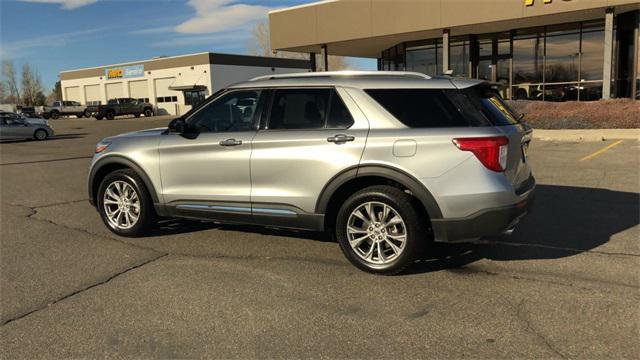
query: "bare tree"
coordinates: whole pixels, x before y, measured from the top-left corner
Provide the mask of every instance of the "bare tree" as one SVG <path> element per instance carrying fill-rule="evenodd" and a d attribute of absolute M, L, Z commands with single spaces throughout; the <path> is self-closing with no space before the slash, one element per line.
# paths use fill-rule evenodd
<path fill-rule="evenodd" d="M 263 21 L 256 24 L 252 30 L 252 37 L 248 46 L 248 50 L 251 55 L 262 56 L 272 56 L 285 58 L 302 59 L 309 59 L 309 54 L 305 53 L 282 51 L 272 51 L 270 40 L 269 26 L 267 21 Z M 350 67 L 346 58 L 341 56 L 335 56 L 331 55 L 328 57 L 330 70 L 342 70 L 347 69 Z M 316 54 L 316 63 L 320 69 L 323 68 L 322 63 L 323 60 L 321 55 Z"/>
<path fill-rule="evenodd" d="M 38 100 L 42 98 L 38 96 L 38 93 L 42 93 L 43 91 L 39 74 L 31 70 L 31 68 L 28 63 L 24 63 L 22 70 L 22 98 L 24 105 L 29 106 L 33 106 L 37 105 Z"/>
<path fill-rule="evenodd" d="M 4 99 L 7 102 L 16 104 L 20 104 L 20 95 L 18 90 L 16 76 L 14 67 L 12 61 L 8 60 L 3 60 L 2 65 L 2 82 L 7 93 Z"/>

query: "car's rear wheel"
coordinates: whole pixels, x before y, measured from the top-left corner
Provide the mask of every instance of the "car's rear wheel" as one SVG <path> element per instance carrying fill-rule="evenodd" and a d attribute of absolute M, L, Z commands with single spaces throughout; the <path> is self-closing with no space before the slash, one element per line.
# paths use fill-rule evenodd
<path fill-rule="evenodd" d="M 412 201 L 412 197 L 401 190 L 391 186 L 382 185 L 369 187 L 355 193 L 346 200 L 338 212 L 336 224 L 336 236 L 344 254 L 351 263 L 364 271 L 389 275 L 399 273 L 418 258 L 427 242 L 426 219 L 421 218 Z"/>
<path fill-rule="evenodd" d="M 149 117 L 153 116 L 153 112 L 152 109 L 148 108 L 147 108 L 145 109 L 144 110 L 144 115 L 145 117 Z"/>
<path fill-rule="evenodd" d="M 103 120 L 104 117 L 101 115 L 97 115 L 95 116 L 96 120 Z"/>
<path fill-rule="evenodd" d="M 83 117 L 84 113 L 79 113 L 77 114 L 76 115 L 78 119 L 79 119 Z"/>
<path fill-rule="evenodd" d="M 141 178 L 133 170 L 127 169 L 115 171 L 106 176 L 101 183 L 98 191 L 97 202 L 98 210 L 105 225 L 113 232 L 118 235 L 130 237 L 135 237 L 144 235 L 156 223 L 156 215 L 153 206 L 153 202 Z"/>
<path fill-rule="evenodd" d="M 115 117 L 115 113 L 113 111 L 110 111 L 106 112 L 106 118 L 109 120 L 113 120 Z"/>
<path fill-rule="evenodd" d="M 58 119 L 60 116 L 59 112 L 55 111 L 52 111 L 50 115 L 51 118 L 54 119 Z"/>
<path fill-rule="evenodd" d="M 39 129 L 34 132 L 34 138 L 39 141 L 45 140 L 48 136 L 48 134 L 45 130 L 41 129 Z"/>
<path fill-rule="evenodd" d="M 135 119 L 136 118 L 138 118 L 142 115 L 139 113 L 138 113 L 134 114 Z"/>

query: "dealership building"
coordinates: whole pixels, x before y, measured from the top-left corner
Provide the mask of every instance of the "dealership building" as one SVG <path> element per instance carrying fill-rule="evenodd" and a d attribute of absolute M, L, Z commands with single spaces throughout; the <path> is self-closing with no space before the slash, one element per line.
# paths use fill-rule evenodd
<path fill-rule="evenodd" d="M 639 17 L 640 3 L 636 0 L 339 0 L 319 2 L 273 11 L 269 14 L 272 49 L 320 54 L 322 59 L 329 55 L 365 57 L 378 59 L 378 69 L 415 71 L 431 75 L 451 74 L 457 76 L 490 80 L 499 83 L 503 97 L 510 98 L 558 101 L 571 100 L 593 100 L 603 98 L 637 98 L 639 92 Z"/>
<path fill-rule="evenodd" d="M 309 71 L 311 63 L 307 60 L 211 53 L 207 52 L 180 56 L 161 57 L 140 61 L 65 71 L 60 73 L 61 87 L 63 100 L 76 101 L 86 105 L 106 104 L 109 99 L 120 98 L 133 98 L 153 104 L 157 114 L 181 115 L 211 94 L 233 83 L 244 81 L 260 75 Z"/>

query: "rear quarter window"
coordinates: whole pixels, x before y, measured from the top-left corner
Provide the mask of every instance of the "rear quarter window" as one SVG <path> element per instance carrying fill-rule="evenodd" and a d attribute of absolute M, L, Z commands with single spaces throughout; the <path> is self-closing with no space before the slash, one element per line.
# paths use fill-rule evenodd
<path fill-rule="evenodd" d="M 429 89 L 368 89 L 364 91 L 382 106 L 398 120 L 408 127 L 417 128 L 458 127 L 465 127 L 470 126 L 469 122 L 462 116 L 459 110 L 452 102 L 449 96 L 448 92 L 457 90 Z"/>
<path fill-rule="evenodd" d="M 499 126 L 518 124 L 520 116 L 508 106 L 496 91 L 487 86 L 478 85 L 467 89 L 463 89 L 462 92 L 473 105 L 477 108 L 479 112 L 491 122 L 491 124 Z"/>

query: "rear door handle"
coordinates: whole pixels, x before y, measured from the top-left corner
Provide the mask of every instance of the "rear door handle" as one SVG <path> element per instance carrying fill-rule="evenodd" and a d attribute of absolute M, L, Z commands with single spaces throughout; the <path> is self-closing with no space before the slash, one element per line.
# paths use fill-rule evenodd
<path fill-rule="evenodd" d="M 329 142 L 337 143 L 338 144 L 356 140 L 355 139 L 355 137 L 343 134 L 338 134 L 332 137 L 328 137 L 327 140 Z"/>
<path fill-rule="evenodd" d="M 237 140 L 233 138 L 231 138 L 219 142 L 219 145 L 224 146 L 237 146 L 242 144 L 242 142 L 241 140 Z"/>

